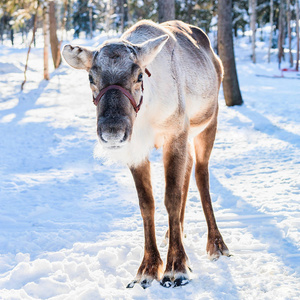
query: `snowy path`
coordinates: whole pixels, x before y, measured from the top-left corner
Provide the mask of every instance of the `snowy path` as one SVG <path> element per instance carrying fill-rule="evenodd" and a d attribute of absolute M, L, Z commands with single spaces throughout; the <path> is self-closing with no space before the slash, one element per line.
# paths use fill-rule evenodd
<path fill-rule="evenodd" d="M 193 269 L 193 281 L 183 288 L 165 289 L 156 283 L 145 291 L 138 286 L 131 290 L 124 288 L 134 276 L 143 255 L 143 238 L 142 221 L 132 178 L 128 170 L 117 166 L 109 167 L 93 159 L 95 139 L 95 110 L 91 100 L 86 73 L 73 70 L 64 64 L 53 73 L 49 82 L 41 81 L 42 68 L 41 49 L 34 49 L 28 75 L 29 80 L 23 93 L 19 92 L 26 49 L 12 49 L 1 45 L 0 66 L 0 299 L 214 299 L 300 299 L 300 135 L 300 81 L 256 77 L 255 74 L 276 74 L 276 66 L 260 64 L 254 66 L 244 59 L 243 47 L 239 47 L 238 58 L 239 78 L 245 105 L 237 108 L 227 108 L 221 95 L 218 133 L 210 164 L 212 199 L 219 227 L 233 256 L 210 263 L 205 254 L 207 230 L 194 178 L 191 182 L 186 212 L 185 244 Z M 152 154 L 153 185 L 156 202 L 157 239 L 160 245 L 167 227 L 167 218 L 163 202 L 163 173 L 160 150 Z M 166 258 L 166 247 L 160 246 L 162 258 Z"/>

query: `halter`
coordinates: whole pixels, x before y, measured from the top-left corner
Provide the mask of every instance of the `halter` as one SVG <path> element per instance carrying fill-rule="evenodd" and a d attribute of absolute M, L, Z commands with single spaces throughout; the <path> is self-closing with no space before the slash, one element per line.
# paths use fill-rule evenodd
<path fill-rule="evenodd" d="M 140 110 L 141 105 L 143 101 L 143 93 L 144 89 L 143 84 L 143 80 L 142 83 L 141 87 L 142 91 L 142 94 L 138 105 L 130 92 L 124 88 L 118 85 L 112 85 L 108 86 L 100 91 L 96 98 L 93 97 L 93 103 L 94 103 L 96 107 L 100 101 L 102 97 L 108 90 L 113 90 L 111 89 L 118 90 L 119 90 L 128 98 L 132 105 L 136 113 Z M 145 72 L 150 78 L 151 74 L 147 68 L 146 67 Z"/>

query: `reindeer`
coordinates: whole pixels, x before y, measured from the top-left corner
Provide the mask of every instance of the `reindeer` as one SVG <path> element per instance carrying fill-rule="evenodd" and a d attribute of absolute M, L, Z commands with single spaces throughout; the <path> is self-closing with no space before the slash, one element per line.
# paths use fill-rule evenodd
<path fill-rule="evenodd" d="M 208 37 L 201 29 L 178 21 L 171 21 L 159 24 L 144 20 L 139 22 L 124 33 L 120 38 L 106 41 L 99 48 L 92 50 L 83 47 L 66 45 L 61 53 L 68 64 L 77 69 L 84 69 L 88 72 L 93 98 L 97 111 L 97 132 L 99 143 L 105 156 L 128 165 L 134 178 L 143 220 L 145 242 L 143 259 L 135 278 L 127 287 L 133 287 L 137 282 L 144 288 L 149 287 L 154 279 L 159 281 L 165 287 L 186 285 L 190 280 L 191 271 L 183 243 L 184 214 L 193 162 L 192 143 L 195 153 L 195 175 L 208 228 L 207 252 L 210 259 L 215 260 L 222 255 L 230 256 L 216 223 L 209 191 L 209 179 L 208 164 L 216 133 L 218 108 L 218 94 L 223 74 L 222 63 L 212 50 Z M 155 206 L 151 183 L 149 153 L 154 148 L 163 148 L 163 161 L 165 173 L 165 197 L 164 201 L 168 215 L 169 228 L 167 233 L 169 242 L 166 266 L 163 272 L 163 263 L 156 243 L 154 218 Z"/>

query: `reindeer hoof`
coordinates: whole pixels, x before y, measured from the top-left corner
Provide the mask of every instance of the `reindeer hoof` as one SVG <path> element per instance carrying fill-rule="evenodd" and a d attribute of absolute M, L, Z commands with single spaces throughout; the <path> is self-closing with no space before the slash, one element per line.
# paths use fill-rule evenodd
<path fill-rule="evenodd" d="M 177 287 L 186 285 L 191 281 L 188 278 L 182 275 L 182 276 L 179 277 L 174 280 L 174 287 Z"/>
<path fill-rule="evenodd" d="M 161 285 L 166 288 L 169 288 L 173 286 L 174 288 L 186 285 L 190 282 L 190 279 L 186 276 L 182 274 L 183 275 L 178 275 L 178 277 L 172 278 L 169 276 L 164 276 L 162 280 L 160 282 Z"/>
<path fill-rule="evenodd" d="M 144 280 L 140 282 L 141 287 L 144 289 L 145 289 L 151 286 L 153 280 L 149 279 L 144 279 Z"/>
<path fill-rule="evenodd" d="M 214 239 L 209 239 L 207 245 L 207 253 L 208 257 L 211 261 L 215 261 L 218 260 L 221 255 L 230 257 L 232 255 L 230 255 L 228 247 L 227 247 L 222 238 L 223 237 L 219 237 Z"/>
<path fill-rule="evenodd" d="M 137 282 L 137 280 L 133 280 L 125 287 L 128 288 L 133 288 L 134 286 Z"/>
<path fill-rule="evenodd" d="M 145 289 L 151 286 L 153 279 L 147 278 L 146 279 L 140 280 L 136 280 L 136 279 L 131 281 L 126 287 L 127 288 L 133 288 L 137 282 L 138 283 L 139 283 L 142 288 Z"/>
<path fill-rule="evenodd" d="M 162 280 L 160 282 L 161 285 L 166 288 L 170 288 L 173 284 L 171 278 L 168 276 L 164 276 Z"/>

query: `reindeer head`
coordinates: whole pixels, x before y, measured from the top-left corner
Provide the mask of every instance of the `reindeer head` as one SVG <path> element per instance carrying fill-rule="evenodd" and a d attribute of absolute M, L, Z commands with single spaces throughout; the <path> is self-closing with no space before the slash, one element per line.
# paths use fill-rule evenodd
<path fill-rule="evenodd" d="M 83 47 L 67 45 L 63 49 L 62 54 L 67 63 L 77 69 L 85 69 L 89 74 L 90 85 L 97 108 L 97 131 L 100 143 L 106 148 L 112 149 L 119 148 L 124 145 L 130 140 L 136 115 L 136 110 L 131 102 L 139 103 L 141 98 L 143 77 L 147 65 L 151 63 L 156 56 L 161 50 L 168 39 L 168 35 L 164 35 L 157 38 L 149 40 L 141 44 L 133 44 L 125 40 L 120 39 L 107 41 L 96 50 L 90 50 Z M 130 102 L 126 91 L 133 97 Z M 121 88 L 113 88 L 114 85 Z"/>

